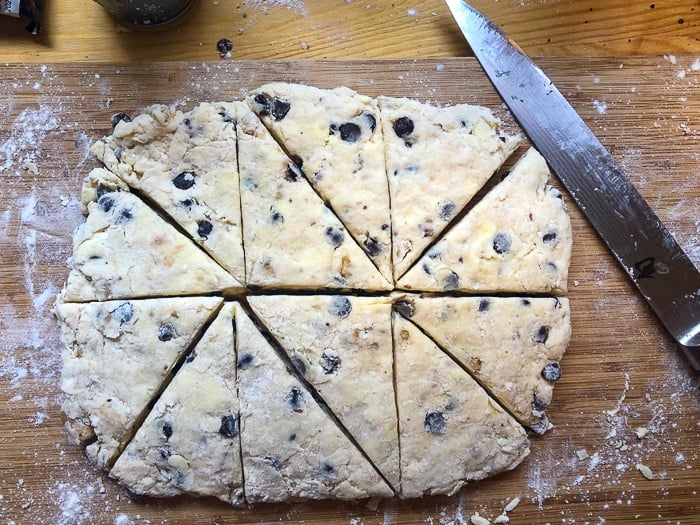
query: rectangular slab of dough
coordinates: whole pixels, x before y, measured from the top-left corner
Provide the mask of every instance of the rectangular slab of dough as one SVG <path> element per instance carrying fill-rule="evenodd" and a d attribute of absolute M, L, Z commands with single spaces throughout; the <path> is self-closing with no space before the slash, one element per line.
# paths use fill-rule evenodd
<path fill-rule="evenodd" d="M 246 498 L 249 503 L 332 498 L 348 500 L 376 497 L 391 497 L 393 492 L 368 461 L 317 403 L 299 380 L 289 373 L 283 362 L 249 318 L 240 312 L 236 315 L 238 372 L 241 426 L 241 438 Z"/>
<path fill-rule="evenodd" d="M 97 141 L 90 150 L 109 170 L 116 174 L 132 187 L 142 191 L 171 217 L 223 267 L 241 283 L 245 280 L 240 210 L 236 147 L 235 114 L 234 104 L 230 102 L 204 102 L 185 112 L 163 105 L 150 106 L 132 120 L 122 120 L 116 125 L 112 134 Z"/>
<path fill-rule="evenodd" d="M 501 124 L 487 108 L 465 104 L 438 107 L 414 100 L 381 96 L 377 99 L 386 152 L 386 168 L 391 199 L 394 279 L 398 280 L 420 256 L 430 243 L 441 235 L 443 230 L 520 144 L 520 137 L 507 134 L 500 128 Z"/>
<path fill-rule="evenodd" d="M 391 325 L 391 299 L 387 297 L 363 297 L 322 295 L 308 296 L 270 296 L 248 297 L 250 305 L 268 330 L 274 335 L 292 360 L 296 368 L 315 389 L 392 486 L 398 490 L 400 477 L 396 409 L 392 401 L 394 397 Z"/>
<path fill-rule="evenodd" d="M 485 293 L 499 292 L 564 294 L 566 290 L 572 243 L 571 224 L 560 192 L 547 184 L 549 171 L 545 161 L 535 149 L 530 149 L 515 165 L 509 175 L 493 189 L 438 241 L 426 253 L 404 276 L 398 283 L 398 288 L 421 291 L 459 291 Z"/>
<path fill-rule="evenodd" d="M 55 310 L 61 327 L 61 338 L 64 348 L 62 353 L 61 388 L 63 396 L 61 408 L 62 416 L 71 441 L 77 444 L 87 444 L 87 456 L 100 469 L 109 466 L 131 433 L 132 428 L 179 358 L 187 349 L 203 325 L 216 311 L 223 301 L 218 298 L 182 297 L 126 301 L 122 300 L 86 303 L 58 303 Z"/>
<path fill-rule="evenodd" d="M 240 457 L 239 423 L 234 334 L 234 314 L 237 303 L 226 303 L 176 374 L 111 470 L 109 474 L 136 494 L 163 497 L 185 494 L 216 497 L 235 506 L 244 505 L 243 475 Z"/>
<path fill-rule="evenodd" d="M 393 283 L 391 265 L 391 224 L 389 191 L 385 171 L 384 148 L 376 101 L 344 87 L 328 90 L 300 84 L 273 83 L 260 86 L 246 100 L 289 155 L 296 160 L 312 184 L 371 258 L 389 283 Z"/>
<path fill-rule="evenodd" d="M 458 365 L 413 324 L 399 315 L 395 315 L 394 322 L 396 384 L 401 448 L 401 496 L 407 498 L 441 494 L 454 495 L 467 481 L 481 479 L 516 467 L 529 453 L 529 441 L 523 427 L 508 414 Z"/>

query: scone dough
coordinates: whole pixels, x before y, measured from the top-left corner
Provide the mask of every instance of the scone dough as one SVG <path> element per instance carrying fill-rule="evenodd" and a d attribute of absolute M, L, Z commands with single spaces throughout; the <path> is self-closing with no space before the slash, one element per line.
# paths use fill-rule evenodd
<path fill-rule="evenodd" d="M 226 303 L 163 393 L 142 425 L 110 471 L 110 476 L 127 486 L 135 493 L 160 497 L 187 494 L 216 497 L 235 506 L 244 505 L 243 476 L 240 455 L 238 400 L 235 380 L 236 368 L 234 333 L 234 313 L 238 303 Z"/>
<path fill-rule="evenodd" d="M 61 326 L 61 338 L 64 345 L 62 360 L 61 389 L 63 393 L 61 411 L 69 436 L 75 444 L 87 444 L 87 454 L 92 463 L 101 468 L 108 467 L 125 444 L 140 416 L 160 388 L 164 380 L 197 335 L 199 330 L 220 305 L 222 300 L 218 298 L 165 298 L 131 301 L 122 300 L 87 303 L 61 303 L 55 309 Z"/>
<path fill-rule="evenodd" d="M 549 173 L 546 163 L 539 153 L 531 148 L 516 164 L 509 175 L 480 201 L 422 257 L 398 283 L 399 288 L 424 291 L 462 291 L 482 293 L 500 292 L 519 293 L 546 293 L 560 295 L 566 292 L 572 240 L 571 224 L 559 191 L 547 184 Z"/>
<path fill-rule="evenodd" d="M 440 236 L 443 230 L 456 216 L 519 145 L 520 138 L 506 133 L 500 129 L 500 123 L 487 108 L 465 104 L 445 107 L 438 107 L 405 98 L 379 97 L 378 101 L 386 153 L 386 169 L 391 199 L 394 279 L 398 280 L 410 268 L 432 241 Z"/>
<path fill-rule="evenodd" d="M 413 324 L 399 315 L 395 315 L 393 328 L 396 358 L 396 395 L 398 408 L 401 449 L 402 496 L 408 498 L 440 494 L 454 495 L 468 480 L 477 480 L 516 467 L 529 453 L 529 442 L 523 427 L 493 401 L 485 391 L 461 368 Z"/>
<path fill-rule="evenodd" d="M 388 481 L 398 491 L 399 485 L 399 447 L 397 433 L 397 418 L 394 404 L 389 402 L 394 399 L 391 323 L 391 301 L 389 297 L 358 297 L 339 295 L 317 296 L 265 296 L 249 297 L 249 303 L 262 322 L 278 340 L 299 373 L 312 385 Z"/>

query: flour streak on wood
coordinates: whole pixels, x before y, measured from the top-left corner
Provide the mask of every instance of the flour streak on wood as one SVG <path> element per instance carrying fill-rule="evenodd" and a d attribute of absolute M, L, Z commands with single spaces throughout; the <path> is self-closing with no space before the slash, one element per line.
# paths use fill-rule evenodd
<path fill-rule="evenodd" d="M 556 428 L 542 437 L 532 437 L 532 455 L 517 470 L 466 487 L 457 497 L 383 502 L 375 512 L 360 504 L 334 502 L 263 506 L 240 512 L 211 500 L 129 501 L 118 486 L 91 469 L 77 448 L 67 445 L 58 411 L 60 348 L 50 306 L 66 275 L 65 260 L 71 252 L 71 232 L 82 220 L 79 203 L 80 180 L 95 163 L 88 155 L 89 143 L 110 131 L 109 115 L 118 111 L 136 113 L 147 104 L 162 102 L 191 107 L 196 101 L 239 98 L 248 90 L 270 80 L 300 81 L 327 88 L 345 84 L 367 95 L 408 96 L 440 104 L 466 102 L 488 105 L 513 129 L 514 125 L 476 63 L 470 59 L 429 60 L 181 63 L 132 65 L 109 64 L 0 66 L 0 172 L 3 182 L 0 188 L 0 286 L 5 296 L 0 305 L 0 438 L 4 459 L 0 481 L 0 516 L 8 522 L 73 524 L 103 519 L 110 523 L 211 523 L 218 520 L 235 523 L 287 520 L 320 523 L 466 523 L 474 512 L 493 520 L 515 496 L 522 502 L 508 514 L 512 523 L 596 523 L 638 519 L 642 522 L 693 522 L 698 508 L 696 489 L 700 482 L 698 385 L 668 339 L 579 213 L 568 200 L 574 231 L 574 251 L 569 285 L 572 310 L 573 338 L 549 414 Z M 700 183 L 700 101 L 691 96 L 700 77 L 695 57 L 620 59 L 546 59 L 539 62 L 621 164 L 697 265 L 700 261 Z M 646 465 L 654 475 L 646 480 L 636 465 Z"/>

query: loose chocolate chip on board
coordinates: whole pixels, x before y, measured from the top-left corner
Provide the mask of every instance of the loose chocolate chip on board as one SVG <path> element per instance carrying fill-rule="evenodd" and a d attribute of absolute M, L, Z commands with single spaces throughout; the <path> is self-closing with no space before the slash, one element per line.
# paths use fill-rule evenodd
<path fill-rule="evenodd" d="M 162 432 L 166 439 L 167 441 L 171 437 L 173 433 L 173 429 L 171 424 L 168 422 L 163 422 L 162 427 Z"/>
<path fill-rule="evenodd" d="M 378 240 L 368 235 L 366 239 L 362 242 L 367 252 L 370 256 L 375 257 L 379 255 L 383 252 L 384 248 L 384 244 Z"/>
<path fill-rule="evenodd" d="M 393 310 L 401 315 L 406 318 L 411 318 L 415 313 L 415 306 L 413 301 L 406 299 L 401 299 L 393 303 Z"/>
<path fill-rule="evenodd" d="M 237 364 L 237 368 L 240 370 L 245 370 L 250 367 L 254 360 L 254 356 L 250 353 L 246 353 L 238 357 Z"/>
<path fill-rule="evenodd" d="M 212 223 L 206 220 L 199 220 L 198 223 L 198 227 L 197 232 L 200 237 L 206 240 L 211 233 L 213 229 Z"/>
<path fill-rule="evenodd" d="M 98 199 L 98 206 L 102 211 L 106 213 L 110 211 L 114 205 L 114 199 L 108 195 L 104 195 Z"/>
<path fill-rule="evenodd" d="M 319 363 L 325 375 L 329 375 L 337 371 L 341 364 L 341 360 L 339 356 L 332 354 L 328 352 L 323 352 L 321 357 Z"/>
<path fill-rule="evenodd" d="M 343 244 L 344 240 L 344 235 L 343 231 L 335 227 L 328 227 L 325 231 L 325 235 L 328 242 L 335 248 L 337 248 Z"/>
<path fill-rule="evenodd" d="M 235 437 L 239 434 L 240 426 L 238 417 L 229 414 L 221 418 L 221 422 L 220 427 L 218 433 L 224 436 L 231 438 Z"/>
<path fill-rule="evenodd" d="M 307 369 L 305 364 L 303 360 L 299 357 L 295 355 L 290 358 L 291 362 L 294 367 L 302 376 L 306 376 Z"/>
<path fill-rule="evenodd" d="M 126 113 L 122 112 L 114 113 L 111 117 L 111 125 L 114 129 L 121 121 L 127 122 L 131 122 L 132 120 L 131 116 Z"/>
<path fill-rule="evenodd" d="M 217 42 L 217 50 L 221 57 L 225 57 L 229 53 L 230 53 L 233 47 L 233 43 L 229 39 L 223 38 Z"/>
<path fill-rule="evenodd" d="M 290 103 L 286 101 L 278 99 L 275 99 L 272 105 L 271 114 L 276 121 L 282 120 L 286 116 L 289 111 L 291 107 Z"/>
<path fill-rule="evenodd" d="M 196 174 L 192 171 L 184 171 L 174 177 L 172 180 L 173 185 L 177 188 L 182 190 L 186 190 L 192 188 L 195 184 L 195 180 Z"/>
<path fill-rule="evenodd" d="M 550 422 L 547 416 L 543 415 L 536 423 L 526 429 L 529 432 L 538 435 L 543 435 L 546 431 L 550 429 Z"/>
<path fill-rule="evenodd" d="M 553 382 L 559 380 L 561 376 L 561 368 L 558 362 L 552 361 L 543 368 L 541 372 L 541 376 L 547 381 Z"/>
<path fill-rule="evenodd" d="M 167 321 L 160 324 L 158 336 L 159 341 L 164 342 L 172 340 L 177 334 L 174 325 L 168 321 Z"/>
<path fill-rule="evenodd" d="M 331 299 L 331 303 L 329 308 L 329 312 L 334 316 L 340 318 L 346 317 L 351 313 L 352 309 L 352 305 L 350 301 L 347 297 L 343 296 L 337 296 Z"/>
<path fill-rule="evenodd" d="M 393 122 L 393 129 L 397 136 L 401 138 L 408 137 L 414 130 L 414 123 L 410 118 L 406 117 L 401 117 Z"/>
<path fill-rule="evenodd" d="M 361 131 L 360 127 L 356 124 L 351 122 L 347 122 L 339 126 L 340 135 L 342 140 L 346 142 L 353 143 L 358 141 L 361 135 Z"/>
<path fill-rule="evenodd" d="M 427 432 L 433 435 L 442 435 L 444 432 L 446 424 L 446 420 L 441 412 L 436 411 L 434 412 L 427 413 L 424 419 L 424 427 Z"/>
<path fill-rule="evenodd" d="M 294 412 L 303 412 L 304 404 L 305 404 L 303 392 L 294 386 L 286 396 L 286 400 Z"/>
<path fill-rule="evenodd" d="M 125 324 L 131 321 L 133 317 L 134 311 L 132 304 L 129 302 L 124 302 L 115 309 L 112 314 L 115 319 L 121 324 Z"/>
<path fill-rule="evenodd" d="M 512 244 L 511 238 L 507 233 L 499 232 L 494 238 L 492 245 L 494 251 L 499 254 L 503 254 L 511 250 Z"/>
<path fill-rule="evenodd" d="M 533 341 L 538 344 L 545 344 L 549 336 L 550 327 L 543 325 L 541 325 L 535 333 L 533 337 Z"/>

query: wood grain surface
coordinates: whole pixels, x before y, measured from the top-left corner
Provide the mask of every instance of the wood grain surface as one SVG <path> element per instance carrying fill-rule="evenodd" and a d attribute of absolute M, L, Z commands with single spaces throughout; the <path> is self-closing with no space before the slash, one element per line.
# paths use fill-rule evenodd
<path fill-rule="evenodd" d="M 11 524 L 189 524 L 262 523 L 351 524 L 468 523 L 474 512 L 493 520 L 513 497 L 522 501 L 510 514 L 510 523 L 698 523 L 700 405 L 698 383 L 666 335 L 568 198 L 574 233 L 574 251 L 569 283 L 573 326 L 573 337 L 549 413 L 555 429 L 532 440 L 532 454 L 514 471 L 466 487 L 456 496 L 382 501 L 374 511 L 359 503 L 317 502 L 259 506 L 238 511 L 216 501 L 184 497 L 165 501 L 127 499 L 122 488 L 89 466 L 78 447 L 68 444 L 58 413 L 60 353 L 57 326 L 50 309 L 67 273 L 65 261 L 71 252 L 71 232 L 83 220 L 79 208 L 80 180 L 95 163 L 88 153 L 89 143 L 110 131 L 109 116 L 118 111 L 136 112 L 148 103 L 165 102 L 190 107 L 199 100 L 239 98 L 246 90 L 270 80 L 302 81 L 325 87 L 344 84 L 368 95 L 404 95 L 438 103 L 476 102 L 493 108 L 510 127 L 515 125 L 472 58 L 336 61 L 224 61 L 147 64 L 79 63 L 0 66 L 0 229 L 0 452 L 0 522 Z M 700 99 L 695 95 L 700 78 L 700 56 L 667 57 L 545 58 L 538 61 L 611 151 L 696 263 L 700 263 Z M 648 465 L 655 479 L 644 479 L 636 465 Z"/>
<path fill-rule="evenodd" d="M 23 31 L 26 23 L 0 16 L 0 61 L 27 62 L 216 60 L 216 42 L 226 37 L 234 43 L 233 55 L 235 59 L 418 57 L 467 56 L 472 54 L 458 32 L 443 0 L 195 0 L 195 6 L 187 16 L 170 28 L 147 32 L 127 31 L 92 0 L 49 0 L 45 3 L 44 32 L 38 38 Z M 699 31 L 700 5 L 693 0 L 473 0 L 472 4 L 504 28 L 530 54 L 536 56 L 604 56 L 700 53 Z"/>

